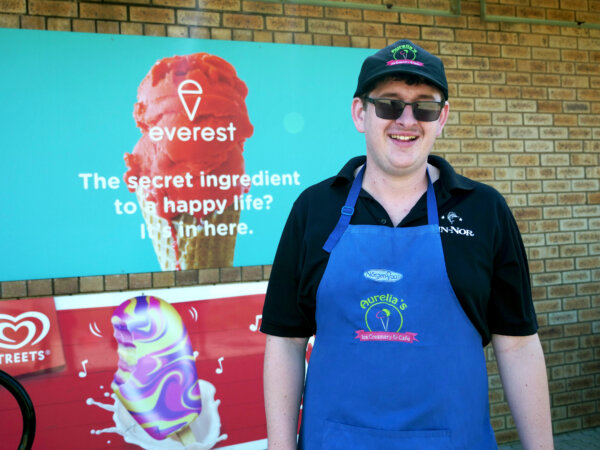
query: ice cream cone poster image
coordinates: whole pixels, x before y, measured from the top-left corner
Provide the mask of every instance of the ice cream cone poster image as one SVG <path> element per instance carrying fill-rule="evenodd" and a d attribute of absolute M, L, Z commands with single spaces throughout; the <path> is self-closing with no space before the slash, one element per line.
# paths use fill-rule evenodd
<path fill-rule="evenodd" d="M 237 235 L 247 232 L 246 225 L 239 222 L 240 212 L 236 205 L 240 197 L 250 189 L 250 177 L 245 173 L 244 144 L 253 133 L 245 102 L 248 91 L 246 84 L 238 78 L 235 67 L 220 57 L 206 53 L 196 53 L 188 55 L 168 57 L 157 61 L 139 85 L 134 111 L 135 121 L 142 134 L 132 152 L 124 155 L 127 170 L 123 178 L 129 191 L 135 193 L 145 221 L 141 234 L 151 240 L 162 270 L 178 270 L 232 266 Z"/>
<path fill-rule="evenodd" d="M 217 442 L 226 439 L 225 435 L 220 436 L 220 420 L 217 409 L 219 403 L 214 400 L 215 388 L 210 383 L 198 379 L 194 356 L 188 332 L 178 312 L 167 301 L 151 296 L 138 296 L 122 303 L 114 312 L 111 319 L 118 348 L 118 366 L 111 385 L 115 397 L 114 416 L 118 432 L 122 433 L 126 441 L 138 444 L 144 448 L 180 448 L 194 444 L 193 448 L 204 449 L 212 448 Z"/>

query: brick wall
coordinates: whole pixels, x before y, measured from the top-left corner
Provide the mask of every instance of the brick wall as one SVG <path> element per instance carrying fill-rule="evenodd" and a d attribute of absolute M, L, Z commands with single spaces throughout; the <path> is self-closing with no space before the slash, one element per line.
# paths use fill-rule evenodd
<path fill-rule="evenodd" d="M 462 12 L 459 18 L 352 7 L 328 7 L 241 0 L 124 0 L 102 1 L 33 0 L 0 0 L 0 27 L 304 44 L 313 45 L 380 48 L 400 38 L 410 38 L 445 60 L 449 79 L 452 111 L 442 139 L 436 144 L 436 152 L 446 157 L 461 173 L 494 186 L 505 195 L 519 224 L 529 256 L 535 302 L 548 369 L 555 433 L 600 426 L 600 29 L 600 0 L 488 0 L 487 15 L 509 17 L 504 22 L 482 20 L 479 1 L 461 1 Z M 270 266 L 250 267 L 5 282 L 0 285 L 2 299 L 268 279 Z M 517 438 L 501 388 L 492 350 L 488 349 L 493 424 L 500 442 Z M 448 9 L 450 1 L 436 0 L 389 1 L 406 7 Z M 539 20 L 579 21 L 596 28 L 550 25 Z M 381 6 L 381 0 L 362 0 L 373 8 Z M 509 18 L 535 19 L 525 23 L 510 23 Z"/>

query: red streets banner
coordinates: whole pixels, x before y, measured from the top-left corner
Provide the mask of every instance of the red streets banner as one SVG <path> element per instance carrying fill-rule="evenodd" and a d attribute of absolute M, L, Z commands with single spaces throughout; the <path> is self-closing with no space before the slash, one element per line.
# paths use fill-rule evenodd
<path fill-rule="evenodd" d="M 225 448 L 266 449 L 266 430 L 263 401 L 262 370 L 265 337 L 258 331 L 266 283 L 245 283 L 241 284 L 133 292 L 124 292 L 0 302 L 0 369 L 18 378 L 31 397 L 35 408 L 37 424 L 34 448 L 88 449 L 127 448 Z M 0 390 L 0 448 L 17 448 L 21 427 L 21 416 L 16 403 L 6 390 Z"/>
<path fill-rule="evenodd" d="M 61 338 L 53 298 L 40 298 L 17 301 L 3 301 L 0 306 L 0 369 L 13 375 L 30 374 L 54 368 L 62 368 L 65 363 Z"/>

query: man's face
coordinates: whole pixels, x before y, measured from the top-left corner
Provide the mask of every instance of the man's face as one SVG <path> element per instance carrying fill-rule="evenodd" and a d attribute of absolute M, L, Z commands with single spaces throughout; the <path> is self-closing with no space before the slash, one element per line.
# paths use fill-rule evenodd
<path fill-rule="evenodd" d="M 367 160 L 379 171 L 392 176 L 405 176 L 424 168 L 435 141 L 442 131 L 448 116 L 448 103 L 443 108 L 440 116 L 435 122 L 424 122 L 416 120 L 413 114 L 412 106 L 406 106 L 398 119 L 394 120 L 380 119 L 375 112 L 375 105 L 367 102 L 365 107 L 359 98 L 354 98 L 352 105 L 352 117 L 358 131 L 365 134 L 367 149 Z M 442 101 L 442 94 L 435 88 L 425 84 L 409 85 L 402 81 L 390 80 L 384 80 L 371 91 L 368 96 L 375 99 L 382 98 L 400 100 L 407 102 L 424 101 Z"/>

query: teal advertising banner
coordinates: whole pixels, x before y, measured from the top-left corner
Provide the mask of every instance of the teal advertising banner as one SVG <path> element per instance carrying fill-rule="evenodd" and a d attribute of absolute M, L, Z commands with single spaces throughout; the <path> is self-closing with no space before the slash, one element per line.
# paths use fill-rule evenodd
<path fill-rule="evenodd" d="M 373 50 L 242 42 L 0 29 L 3 69 L 0 74 L 1 165 L 2 217 L 0 281 L 142 272 L 196 268 L 270 264 L 291 205 L 300 192 L 312 184 L 335 174 L 348 158 L 364 152 L 363 138 L 352 126 L 350 106 L 361 62 Z"/>

